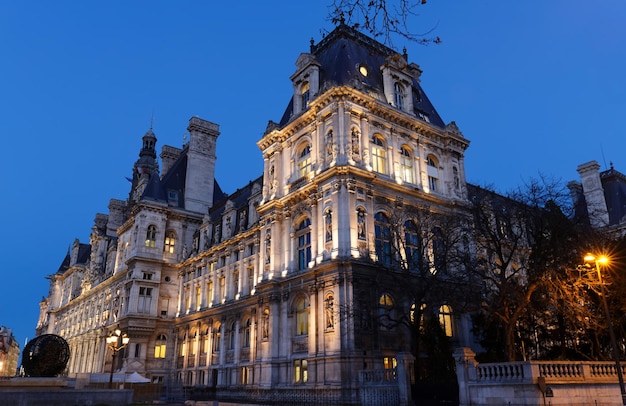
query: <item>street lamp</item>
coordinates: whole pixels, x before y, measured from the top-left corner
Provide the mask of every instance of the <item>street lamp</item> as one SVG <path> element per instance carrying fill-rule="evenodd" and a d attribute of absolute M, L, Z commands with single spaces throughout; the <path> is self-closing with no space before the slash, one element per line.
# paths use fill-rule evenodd
<path fill-rule="evenodd" d="M 115 361 L 117 354 L 117 352 L 126 347 L 130 340 L 126 333 L 124 333 L 117 327 L 106 339 L 107 346 L 112 352 L 112 362 L 109 380 L 109 389 L 112 389 L 113 375 L 115 365 Z"/>
<path fill-rule="evenodd" d="M 600 285 L 603 307 L 607 321 L 610 339 L 620 388 L 622 400 L 622 405 L 626 405 L 626 391 L 620 360 L 620 354 L 617 346 L 611 318 L 606 298 L 606 291 L 602 279 L 600 264 L 607 264 L 609 259 L 605 256 L 601 256 L 597 257 L 589 253 L 583 258 L 586 264 L 594 263 L 596 269 L 598 280 Z"/>

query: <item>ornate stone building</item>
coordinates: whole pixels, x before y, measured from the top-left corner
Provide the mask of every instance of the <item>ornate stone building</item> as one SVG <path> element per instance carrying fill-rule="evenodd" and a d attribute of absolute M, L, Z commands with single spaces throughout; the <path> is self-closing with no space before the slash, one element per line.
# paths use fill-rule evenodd
<path fill-rule="evenodd" d="M 20 347 L 13 335 L 12 330 L 4 326 L 0 326 L 0 378 L 5 377 L 14 377 L 17 373 L 18 361 L 20 353 Z"/>
<path fill-rule="evenodd" d="M 184 385 L 215 387 L 224 397 L 254 393 L 258 399 L 339 402 L 349 404 L 367 403 L 369 372 L 382 371 L 382 380 L 411 380 L 406 373 L 413 357 L 410 331 L 400 325 L 381 327 L 380 318 L 405 315 L 415 324 L 415 315 L 424 313 L 424 304 L 403 292 L 394 272 L 406 272 L 422 236 L 409 220 L 397 223 L 405 207 L 468 220 L 464 153 L 469 144 L 453 122 L 445 125 L 421 87 L 419 67 L 400 54 L 342 24 L 296 59 L 296 69 L 292 76 L 293 96 L 279 123 L 270 121 L 262 138 L 257 143 L 264 161 L 263 175 L 229 195 L 224 194 L 215 179 L 217 125 L 195 117 L 188 122 L 189 141 L 182 149 L 164 146 L 161 155 L 161 171 L 156 156 L 156 137 L 151 130 L 144 134 L 140 157 L 134 165 L 131 191 L 127 201 L 111 200 L 108 215 L 97 214 L 88 245 L 76 241 L 59 271 L 50 276 L 50 293 L 42 303 L 37 333 L 58 333 L 68 341 L 72 353 L 67 373 L 106 372 L 112 369 L 104 338 L 117 326 L 129 335 L 130 342 L 113 369 L 140 372 L 155 382 L 176 381 Z M 459 346 L 474 347 L 467 316 L 455 311 L 442 292 L 437 302 L 430 302 L 430 314 L 439 319 L 446 334 Z M 421 261 L 431 259 L 428 275 L 438 272 L 437 246 L 430 241 L 420 253 Z M 387 403 L 407 397 L 402 385 L 379 396 Z M 403 249 L 395 250 L 398 234 L 404 241 Z"/>

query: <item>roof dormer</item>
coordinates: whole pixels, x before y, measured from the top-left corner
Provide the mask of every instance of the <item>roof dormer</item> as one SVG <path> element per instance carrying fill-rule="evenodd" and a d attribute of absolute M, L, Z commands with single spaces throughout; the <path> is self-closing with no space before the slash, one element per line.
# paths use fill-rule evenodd
<path fill-rule="evenodd" d="M 319 71 L 320 64 L 312 54 L 304 53 L 299 56 L 296 62 L 297 71 L 291 77 L 294 91 L 293 100 L 293 113 L 298 114 L 307 109 L 309 102 L 318 95 L 320 82 Z"/>
<path fill-rule="evenodd" d="M 419 80 L 420 70 L 415 68 L 415 64 L 408 64 L 406 58 L 399 54 L 395 54 L 388 57 L 382 67 L 384 93 L 388 103 L 398 109 L 409 113 L 413 113 L 413 92 L 414 94 L 413 83 L 414 79 Z"/>

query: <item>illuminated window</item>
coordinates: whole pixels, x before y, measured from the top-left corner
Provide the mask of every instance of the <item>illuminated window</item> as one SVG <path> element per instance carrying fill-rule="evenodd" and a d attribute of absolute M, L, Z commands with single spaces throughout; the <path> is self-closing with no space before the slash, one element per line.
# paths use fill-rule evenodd
<path fill-rule="evenodd" d="M 383 360 L 383 368 L 386 369 L 393 369 L 397 367 L 397 362 L 396 358 L 392 357 L 384 357 Z"/>
<path fill-rule="evenodd" d="M 374 136 L 372 139 L 372 167 L 373 171 L 383 174 L 387 173 L 386 165 L 387 166 L 386 152 L 386 148 L 383 139 L 379 136 Z"/>
<path fill-rule="evenodd" d="M 245 366 L 241 368 L 241 384 L 246 385 L 251 384 L 251 369 L 252 368 Z"/>
<path fill-rule="evenodd" d="M 171 254 L 175 253 L 175 248 L 176 236 L 175 232 L 170 230 L 166 234 L 165 242 L 164 247 L 164 251 L 167 253 L 171 253 Z"/>
<path fill-rule="evenodd" d="M 296 300 L 295 304 L 296 318 L 296 335 L 300 336 L 303 335 L 308 335 L 308 317 L 309 305 L 307 297 L 301 297 Z"/>
<path fill-rule="evenodd" d="M 298 270 L 303 270 L 307 268 L 309 263 L 311 260 L 311 229 L 310 231 L 311 222 L 309 218 L 307 218 L 301 221 L 296 231 L 297 246 L 298 258 Z"/>
<path fill-rule="evenodd" d="M 223 276 L 222 275 L 219 279 L 219 299 L 222 304 L 225 300 L 226 296 L 225 293 L 226 295 L 225 289 L 226 291 L 225 281 L 225 277 Z"/>
<path fill-rule="evenodd" d="M 448 305 L 442 305 L 439 310 L 439 321 L 446 336 L 449 337 L 453 337 L 452 316 L 452 308 Z"/>
<path fill-rule="evenodd" d="M 310 98 L 310 86 L 309 82 L 304 82 L 301 86 L 300 90 L 301 100 L 301 106 L 302 110 L 307 109 Z"/>
<path fill-rule="evenodd" d="M 166 336 L 162 334 L 157 337 L 155 348 L 154 357 L 157 358 L 165 358 L 166 354 Z"/>
<path fill-rule="evenodd" d="M 394 85 L 394 101 L 395 107 L 396 107 L 401 110 L 404 109 L 404 89 L 402 85 L 400 83 L 396 82 Z"/>
<path fill-rule="evenodd" d="M 400 176 L 403 181 L 407 183 L 414 184 L 413 167 L 413 158 L 411 152 L 407 147 L 403 146 L 401 149 L 400 166 L 400 172 L 401 170 Z"/>
<path fill-rule="evenodd" d="M 295 359 L 294 362 L 294 383 L 306 383 L 308 380 L 308 367 L 306 359 Z"/>
<path fill-rule="evenodd" d="M 375 220 L 375 248 L 377 257 L 379 262 L 385 265 L 391 265 L 391 234 L 388 217 L 383 213 L 379 212 L 374 216 Z"/>
<path fill-rule="evenodd" d="M 302 148 L 298 154 L 297 166 L 298 178 L 304 177 L 311 172 L 311 154 L 310 145 L 307 144 L 306 146 Z"/>
<path fill-rule="evenodd" d="M 207 284 L 207 293 L 208 297 L 207 301 L 207 305 L 212 304 L 214 299 L 213 282 L 211 281 L 210 280 Z"/>
<path fill-rule="evenodd" d="M 379 307 L 380 307 L 386 310 L 390 310 L 394 307 L 394 303 L 393 299 L 390 294 L 386 293 L 383 293 L 379 298 L 379 303 L 378 301 Z"/>
<path fill-rule="evenodd" d="M 156 235 L 157 230 L 155 225 L 149 225 L 147 229 L 146 235 L 145 246 L 148 247 L 153 248 L 155 247 Z"/>
<path fill-rule="evenodd" d="M 195 305 L 197 310 L 199 310 L 201 307 L 202 296 L 201 292 L 201 288 L 200 286 L 196 286 L 195 293 Z"/>

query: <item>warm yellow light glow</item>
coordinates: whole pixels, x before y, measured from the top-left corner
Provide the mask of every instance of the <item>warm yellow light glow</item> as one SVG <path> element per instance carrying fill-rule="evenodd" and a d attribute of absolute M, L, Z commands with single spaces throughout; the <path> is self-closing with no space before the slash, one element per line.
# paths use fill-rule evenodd
<path fill-rule="evenodd" d="M 609 262 L 609 258 L 605 255 L 601 255 L 598 257 L 590 253 L 588 253 L 584 256 L 584 260 L 586 263 L 595 262 L 599 264 L 606 264 Z"/>
<path fill-rule="evenodd" d="M 119 328 L 115 330 L 115 335 L 119 337 L 121 335 L 121 331 Z"/>

